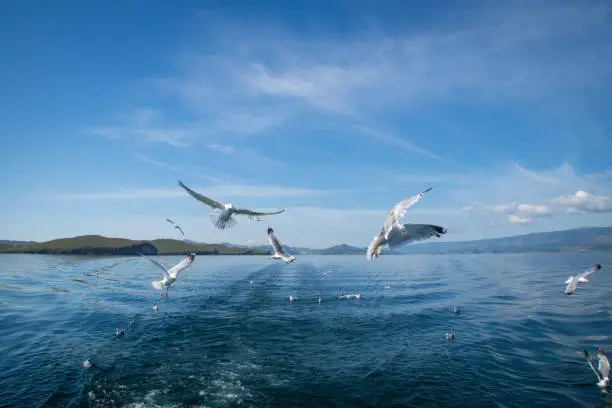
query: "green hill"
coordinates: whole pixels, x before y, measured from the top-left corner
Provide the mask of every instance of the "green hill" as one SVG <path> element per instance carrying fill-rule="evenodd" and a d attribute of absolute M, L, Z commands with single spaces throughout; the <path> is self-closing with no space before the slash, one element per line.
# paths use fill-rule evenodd
<path fill-rule="evenodd" d="M 60 254 L 105 255 L 135 255 L 139 252 L 151 255 L 178 255 L 193 252 L 199 255 L 269 255 L 268 251 L 245 247 L 230 247 L 213 244 L 197 244 L 171 239 L 141 240 L 133 240 L 122 238 L 110 238 L 97 235 L 85 235 L 69 238 L 64 238 L 21 246 L 0 246 L 0 253 Z"/>

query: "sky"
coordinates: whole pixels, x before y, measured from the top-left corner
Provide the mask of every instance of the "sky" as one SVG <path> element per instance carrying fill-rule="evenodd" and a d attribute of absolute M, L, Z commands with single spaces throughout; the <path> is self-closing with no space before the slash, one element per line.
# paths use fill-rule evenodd
<path fill-rule="evenodd" d="M 164 219 L 176 220 L 190 240 L 254 245 L 267 243 L 266 226 L 270 224 L 283 244 L 319 248 L 339 244 L 366 246 L 381 227 L 386 212 L 398 202 L 429 187 L 434 188 L 407 212 L 402 222 L 435 224 L 449 229 L 443 241 L 459 241 L 579 227 L 612 225 L 612 47 L 612 4 L 608 1 L 417 1 L 315 0 L 307 2 L 267 1 L 187 1 L 28 2 L 8 0 L 0 14 L 0 138 L 1 239 L 40 241 L 86 234 L 143 239 L 182 238 Z M 257 223 L 240 216 L 234 229 L 216 230 L 208 217 L 210 209 L 186 194 L 177 181 L 218 201 L 252 209 L 288 209 Z"/>

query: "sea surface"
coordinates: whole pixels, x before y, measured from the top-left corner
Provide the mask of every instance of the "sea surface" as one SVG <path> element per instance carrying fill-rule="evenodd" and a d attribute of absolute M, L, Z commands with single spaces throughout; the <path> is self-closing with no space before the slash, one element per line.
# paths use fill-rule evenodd
<path fill-rule="evenodd" d="M 612 407 L 612 395 L 601 391 L 581 351 L 602 346 L 612 357 L 612 252 L 558 254 L 442 255 L 383 256 L 368 263 L 364 256 L 299 256 L 294 264 L 283 264 L 263 256 L 198 256 L 163 299 L 150 283 L 161 278 L 159 269 L 143 258 L 34 255 L 0 255 L 0 407 L 372 407 Z M 565 279 L 599 262 L 603 266 L 571 296 L 563 295 Z M 181 260 L 179 256 L 155 257 L 170 266 Z M 361 295 L 361 299 L 337 299 L 340 293 Z M 446 340 L 444 334 L 454 328 L 456 340 Z M 116 338 L 114 328 L 126 328 L 126 335 Z M 457 316 L 450 310 L 457 305 L 462 309 Z M 91 361 L 91 368 L 82 368 L 85 360 Z"/>

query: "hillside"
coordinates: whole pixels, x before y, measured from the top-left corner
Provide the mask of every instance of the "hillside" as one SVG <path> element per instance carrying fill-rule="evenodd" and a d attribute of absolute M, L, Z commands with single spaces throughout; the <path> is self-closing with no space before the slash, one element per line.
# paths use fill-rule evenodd
<path fill-rule="evenodd" d="M 612 227 L 594 227 L 590 228 L 579 228 L 566 230 L 527 234 L 501 238 L 459 242 L 433 242 L 410 245 L 397 249 L 397 251 L 406 254 L 429 253 L 500 253 L 523 252 L 556 252 L 598 250 L 612 250 Z"/>
<path fill-rule="evenodd" d="M 160 239 L 147 241 L 143 240 L 138 241 L 121 238 L 110 238 L 97 235 L 86 235 L 69 238 L 56 239 L 50 241 L 20 246 L 0 247 L 0 253 L 24 253 L 47 254 L 72 254 L 95 255 L 135 255 L 139 252 L 154 255 L 177 255 L 194 252 L 200 255 L 268 255 L 267 251 L 244 247 L 227 247 L 222 245 L 208 244 L 195 244 L 173 239 Z"/>

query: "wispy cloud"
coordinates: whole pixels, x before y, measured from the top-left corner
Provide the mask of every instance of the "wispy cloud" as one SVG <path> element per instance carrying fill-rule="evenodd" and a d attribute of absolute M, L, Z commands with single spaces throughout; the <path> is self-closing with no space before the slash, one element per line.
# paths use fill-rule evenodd
<path fill-rule="evenodd" d="M 225 197 L 229 198 L 244 197 L 288 197 L 318 195 L 340 194 L 346 192 L 346 190 L 333 190 L 298 188 L 289 188 L 276 186 L 254 185 L 238 185 L 216 185 L 205 187 L 189 187 L 199 192 L 219 200 Z M 186 197 L 186 192 L 178 187 L 175 189 L 164 188 L 150 189 L 118 189 L 114 191 L 104 192 L 92 192 L 64 193 L 56 194 L 50 197 L 54 199 L 73 200 L 96 200 L 100 199 L 117 200 L 165 198 Z"/>
<path fill-rule="evenodd" d="M 156 160 L 144 154 L 138 153 L 137 155 L 136 153 L 136 158 L 140 161 L 157 167 L 169 170 L 176 172 L 180 170 L 176 166 L 160 161 Z"/>
<path fill-rule="evenodd" d="M 359 125 L 353 125 L 354 128 L 377 139 L 399 147 L 408 151 L 427 157 L 435 159 L 441 161 L 445 161 L 444 159 L 437 155 L 408 141 L 386 133 L 378 131 Z"/>
<path fill-rule="evenodd" d="M 607 2 L 593 4 L 564 2 L 547 5 L 530 2 L 520 2 L 497 7 L 483 5 L 471 13 L 458 15 L 455 24 L 442 29 L 425 27 L 417 32 L 405 30 L 392 36 L 369 27 L 348 37 L 308 36 L 280 28 L 271 20 L 260 25 L 242 24 L 209 12 L 198 16 L 206 46 L 197 40 L 183 46 L 188 50 L 177 59 L 177 72 L 159 74 L 147 82 L 178 109 L 182 109 L 181 121 L 164 122 L 161 112 L 150 115 L 134 112 L 131 120 L 117 126 L 99 126 L 89 129 L 93 133 L 110 137 L 135 138 L 182 148 L 200 139 L 209 145 L 229 137 L 260 134 L 285 125 L 294 118 L 314 117 L 317 112 L 344 120 L 347 124 L 376 123 L 379 114 L 400 106 L 407 112 L 415 112 L 429 104 L 515 101 L 542 102 L 546 106 L 564 92 L 577 92 L 612 76 L 612 56 L 608 51 L 607 35 L 611 32 L 607 19 L 612 8 Z M 436 160 L 443 160 L 440 156 L 401 137 L 361 127 L 362 131 L 384 142 Z"/>
<path fill-rule="evenodd" d="M 134 109 L 129 115 L 124 115 L 120 120 L 121 124 L 114 126 L 96 126 L 87 128 L 86 131 L 91 135 L 115 139 L 122 139 L 132 141 L 142 141 L 146 142 L 167 144 L 174 147 L 183 148 L 189 146 L 189 139 L 193 137 L 195 129 L 190 129 L 184 125 L 176 126 L 166 124 L 164 118 L 162 111 L 146 108 Z"/>

